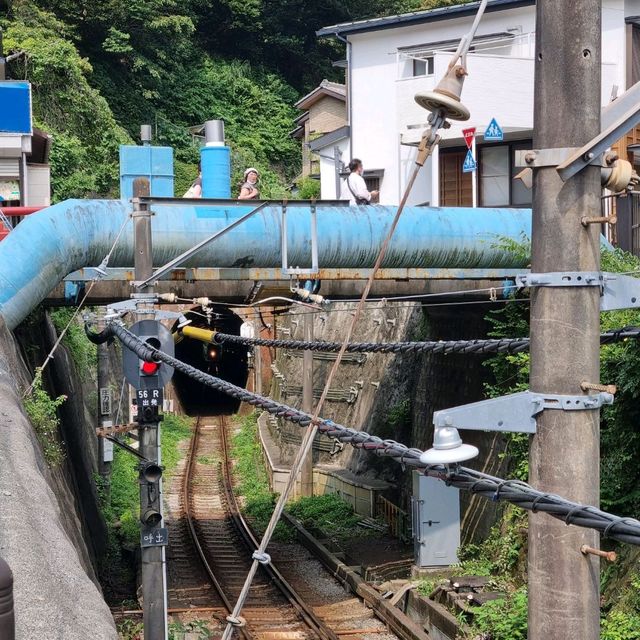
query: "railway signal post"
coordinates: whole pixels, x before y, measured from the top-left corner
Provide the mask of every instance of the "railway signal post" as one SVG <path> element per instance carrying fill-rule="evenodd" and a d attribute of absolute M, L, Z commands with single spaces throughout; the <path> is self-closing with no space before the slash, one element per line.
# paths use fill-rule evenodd
<path fill-rule="evenodd" d="M 594 138 L 600 133 L 601 85 L 601 2 L 597 0 L 576 0 L 569 2 L 538 0 L 536 4 L 536 53 L 535 66 L 534 149 L 559 157 L 534 166 L 532 256 L 532 273 L 569 272 L 597 272 L 600 268 L 600 225 L 581 226 L 581 218 L 601 216 L 600 167 L 591 164 L 564 183 L 555 167 L 575 150 Z M 587 640 L 599 639 L 599 565 L 597 556 L 580 554 L 580 546 L 598 547 L 599 537 L 597 531 L 569 526 L 546 515 L 531 513 L 529 523 L 529 640 L 556 640 L 572 638 Z M 530 389 L 535 392 L 581 396 L 581 382 L 597 383 L 599 379 L 599 347 L 600 289 L 595 286 L 534 286 L 531 290 L 531 364 Z M 529 464 L 531 485 L 543 491 L 562 495 L 581 503 L 599 505 L 599 409 L 572 411 L 544 411 L 537 418 L 537 433 L 532 439 Z"/>
<path fill-rule="evenodd" d="M 162 493 L 159 418 L 157 405 L 151 405 L 152 398 L 148 397 L 149 405 L 144 405 L 144 393 L 150 394 L 161 389 L 159 385 L 159 368 L 153 371 L 149 368 L 145 371 L 144 366 L 132 352 L 124 348 L 124 356 L 133 358 L 133 369 L 125 363 L 124 369 L 130 376 L 129 383 L 143 388 L 136 390 L 139 400 L 137 421 L 139 425 L 139 452 L 144 458 L 157 467 L 155 471 L 140 467 L 140 512 L 142 525 L 141 542 L 143 608 L 144 639 L 149 640 L 168 640 L 165 551 L 167 531 L 162 528 Z M 153 276 L 152 256 L 151 213 L 146 203 L 139 202 L 138 198 L 150 195 L 149 179 L 136 177 L 133 184 L 134 259 L 135 280 L 139 282 Z M 153 327 L 144 326 L 143 331 L 148 331 L 147 340 L 158 340 L 153 346 L 161 346 L 160 324 L 152 320 L 140 320 L 139 325 L 151 323 Z M 152 317 L 148 314 L 138 313 L 138 319 Z"/>

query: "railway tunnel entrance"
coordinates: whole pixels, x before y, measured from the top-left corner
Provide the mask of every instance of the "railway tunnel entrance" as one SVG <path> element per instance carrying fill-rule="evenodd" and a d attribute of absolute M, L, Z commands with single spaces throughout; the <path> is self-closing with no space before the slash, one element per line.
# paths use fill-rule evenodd
<path fill-rule="evenodd" d="M 248 347 L 236 345 L 219 345 L 190 337 L 183 337 L 177 340 L 175 347 L 176 357 L 204 372 L 222 379 L 240 387 L 245 387 L 248 376 Z M 173 380 L 175 391 L 187 415 L 222 415 L 235 413 L 239 409 L 240 401 L 200 383 L 176 370 Z M 225 333 L 239 335 L 243 319 L 222 305 L 213 305 L 205 309 L 199 307 L 184 313 L 191 322 L 190 327 L 219 331 Z"/>

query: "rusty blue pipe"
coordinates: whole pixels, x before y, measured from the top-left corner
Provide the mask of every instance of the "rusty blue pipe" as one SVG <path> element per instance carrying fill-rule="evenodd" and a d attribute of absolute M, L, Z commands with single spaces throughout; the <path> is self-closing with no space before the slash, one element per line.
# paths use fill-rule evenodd
<path fill-rule="evenodd" d="M 111 247 L 121 226 L 130 214 L 131 205 L 121 200 L 68 200 L 29 216 L 0 243 L 0 312 L 9 328 L 14 328 L 70 273 L 78 269 L 99 265 Z M 528 262 L 501 248 L 500 238 L 518 239 L 531 235 L 531 213 L 525 209 L 407 207 L 402 215 L 382 267 L 425 268 L 523 268 Z M 317 218 L 319 266 L 323 268 L 371 268 L 396 211 L 395 207 L 377 206 L 354 207 L 318 204 Z M 281 265 L 281 206 L 270 205 L 223 237 L 207 246 L 183 265 L 195 267 L 277 267 Z M 173 202 L 169 204 L 153 204 L 153 261 L 155 266 L 162 265 L 253 208 L 254 204 L 240 205 L 225 203 L 198 206 Z M 290 205 L 287 210 L 288 261 L 291 266 L 309 266 L 311 253 L 310 210 L 309 205 Z M 133 225 L 129 221 L 112 255 L 109 267 L 129 267 L 133 266 Z"/>

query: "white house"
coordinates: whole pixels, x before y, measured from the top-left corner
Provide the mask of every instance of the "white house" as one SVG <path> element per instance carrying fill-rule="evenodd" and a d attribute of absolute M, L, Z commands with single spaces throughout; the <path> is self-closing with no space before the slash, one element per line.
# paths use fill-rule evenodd
<path fill-rule="evenodd" d="M 346 163 L 351 156 L 361 158 L 373 189 L 379 187 L 381 204 L 398 204 L 413 166 L 418 142 L 427 123 L 428 113 L 414 102 L 416 91 L 433 89 L 442 76 L 461 37 L 468 32 L 477 10 L 478 2 L 329 26 L 317 32 L 318 37 L 336 37 L 347 44 L 348 124 L 336 135 L 323 136 L 313 142 L 313 150 L 321 156 L 322 199 L 336 198 L 336 155 Z M 535 0 L 490 0 L 468 57 L 468 76 L 465 81 L 461 101 L 472 111 L 469 122 L 453 122 L 451 128 L 442 133 L 442 141 L 420 174 L 408 204 L 427 204 L 436 206 L 528 206 L 532 193 L 512 177 L 520 170 L 514 167 L 515 149 L 532 148 L 535 27 Z M 613 96 L 640 79 L 640 0 L 602 0 L 602 104 L 607 104 Z M 468 127 L 476 127 L 478 171 L 463 174 L 462 167 L 467 150 L 461 131 Z M 493 117 L 504 131 L 504 142 L 484 143 L 482 135 Z"/>

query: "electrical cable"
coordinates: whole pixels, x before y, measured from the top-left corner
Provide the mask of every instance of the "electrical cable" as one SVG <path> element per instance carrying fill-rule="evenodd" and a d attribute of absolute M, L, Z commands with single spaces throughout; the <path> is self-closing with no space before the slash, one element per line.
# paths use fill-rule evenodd
<path fill-rule="evenodd" d="M 461 354 L 518 353 L 528 351 L 530 343 L 530 338 L 520 338 L 510 339 L 495 339 L 456 340 L 448 341 L 418 341 L 385 343 L 365 342 L 348 344 L 346 351 L 352 353 L 440 353 L 445 354 L 456 353 Z M 338 352 L 343 343 L 335 342 L 253 338 L 221 333 L 216 333 L 213 337 L 213 342 L 222 345 L 226 343 L 247 346 L 259 346 L 319 352 Z M 640 327 L 626 327 L 601 333 L 600 344 L 605 345 L 640 338 Z"/>
<path fill-rule="evenodd" d="M 420 308 L 427 308 L 478 305 L 491 305 L 511 303 L 530 303 L 529 298 L 509 298 L 511 299 L 460 301 L 452 301 L 437 303 L 419 303 Z M 352 313 L 354 313 L 351 309 L 347 308 L 341 309 L 334 309 L 329 308 L 309 311 L 300 311 L 296 312 L 295 316 L 302 316 L 310 314 Z M 258 317 L 257 308 L 247 309 L 234 304 L 230 304 L 226 307 L 230 309 L 236 308 L 242 311 L 242 314 L 247 317 Z M 415 307 L 418 301 L 411 303 L 403 303 L 395 304 L 390 308 L 394 309 Z M 369 312 L 386 309 L 386 302 L 379 306 L 366 308 L 365 312 Z M 192 311 L 187 312 L 192 314 Z"/>
<path fill-rule="evenodd" d="M 154 348 L 134 335 L 122 325 L 112 322 L 101 333 L 95 333 L 85 324 L 85 330 L 90 340 L 95 343 L 100 343 L 116 337 L 139 357 L 147 361 L 163 362 L 206 386 L 264 410 L 271 414 L 303 427 L 314 424 L 319 432 L 332 439 L 372 453 L 378 456 L 391 458 L 404 466 L 419 470 L 427 475 L 438 478 L 451 486 L 468 491 L 494 501 L 504 500 L 529 511 L 546 513 L 571 525 L 595 529 L 608 538 L 635 545 L 640 545 L 640 521 L 610 514 L 592 506 L 578 504 L 560 496 L 539 491 L 519 480 L 506 480 L 458 465 L 448 466 L 442 465 L 426 466 L 419 460 L 423 450 L 409 447 L 393 440 L 385 439 L 341 425 L 330 420 L 312 416 L 298 409 L 259 395 L 215 377 Z"/>

